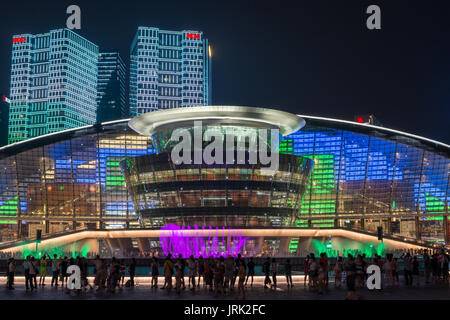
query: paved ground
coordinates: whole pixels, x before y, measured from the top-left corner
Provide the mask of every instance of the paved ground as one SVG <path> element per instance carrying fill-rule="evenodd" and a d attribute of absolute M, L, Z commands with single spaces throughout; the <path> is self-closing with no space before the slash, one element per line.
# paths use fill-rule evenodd
<path fill-rule="evenodd" d="M 117 299 L 124 300 L 162 300 L 229 300 L 234 300 L 234 295 L 227 295 L 224 297 L 214 298 L 213 294 L 203 289 L 194 293 L 186 288 L 179 297 L 173 290 L 170 294 L 165 290 L 149 288 L 150 278 L 137 278 L 136 283 L 136 287 L 130 288 L 116 289 L 116 293 L 97 293 L 93 291 L 88 291 L 79 295 L 72 293 L 65 293 L 61 287 L 55 288 L 50 286 L 50 279 L 47 278 L 46 285 L 33 292 L 25 291 L 24 277 L 16 277 L 15 290 L 8 290 L 5 286 L 5 277 L 0 278 L 0 300 L 22 299 L 31 300 L 37 300 L 41 299 L 52 300 L 113 300 Z M 282 277 L 279 277 L 279 287 L 275 290 L 268 290 L 263 288 L 263 277 L 257 277 L 252 288 L 247 286 L 247 300 L 326 300 L 330 299 L 337 300 L 344 300 L 347 293 L 345 287 L 341 288 L 335 288 L 334 283 L 330 282 L 330 288 L 329 292 L 322 295 L 303 287 L 303 276 L 296 276 L 294 279 L 294 288 L 288 289 Z M 434 286 L 421 284 L 420 286 L 406 287 L 402 285 L 399 287 L 385 288 L 378 291 L 371 291 L 362 288 L 359 292 L 364 300 L 413 300 L 422 299 L 435 300 L 450 299 L 450 287 L 443 285 Z M 159 281 L 160 286 L 163 284 L 162 277 Z M 91 284 L 93 279 L 89 278 Z"/>

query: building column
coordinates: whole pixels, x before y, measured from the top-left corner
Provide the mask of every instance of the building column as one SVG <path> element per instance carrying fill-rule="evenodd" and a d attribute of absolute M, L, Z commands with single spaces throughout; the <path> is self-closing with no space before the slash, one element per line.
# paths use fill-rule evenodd
<path fill-rule="evenodd" d="M 363 217 L 361 220 L 360 218 L 360 226 L 361 230 L 365 230 L 365 226 L 364 219 Z"/>
<path fill-rule="evenodd" d="M 282 237 L 280 240 L 279 253 L 280 255 L 280 253 L 284 255 L 288 253 L 290 240 L 292 238 L 288 237 Z"/>
<path fill-rule="evenodd" d="M 17 223 L 17 231 L 18 235 L 17 233 L 17 238 L 20 239 L 23 237 L 23 233 L 22 220 L 18 220 Z"/>
<path fill-rule="evenodd" d="M 390 218 L 387 218 L 387 228 L 386 233 L 390 235 L 392 234 L 392 218 L 388 217 Z"/>
<path fill-rule="evenodd" d="M 264 241 L 264 237 L 259 237 L 258 236 L 257 241 L 256 249 L 260 251 L 258 252 L 261 253 L 263 249 Z"/>
<path fill-rule="evenodd" d="M 147 238 L 137 238 L 136 240 L 138 244 L 140 252 L 143 254 L 147 252 L 150 252 L 150 246 L 149 239 Z"/>
<path fill-rule="evenodd" d="M 415 228 L 416 238 L 417 240 L 421 240 L 421 224 L 418 216 L 416 216 L 415 219 Z"/>
<path fill-rule="evenodd" d="M 449 238 L 449 233 L 448 226 L 449 228 L 448 220 L 448 216 L 443 216 L 443 220 L 444 236 L 444 240 L 446 244 L 448 244 L 450 239 Z"/>

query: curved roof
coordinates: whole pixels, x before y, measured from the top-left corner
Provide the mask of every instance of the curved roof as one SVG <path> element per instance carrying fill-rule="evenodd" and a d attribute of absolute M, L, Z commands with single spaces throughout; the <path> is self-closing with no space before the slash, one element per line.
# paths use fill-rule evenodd
<path fill-rule="evenodd" d="M 412 146 L 430 151 L 441 155 L 450 158 L 450 145 L 434 140 L 404 132 L 383 127 L 343 120 L 313 116 L 299 115 L 302 119 L 306 120 L 306 126 L 310 125 L 340 129 L 372 136 Z M 131 119 L 121 119 L 87 126 L 70 129 L 48 134 L 7 145 L 0 148 L 0 159 L 35 147 L 54 143 L 75 137 L 102 132 L 109 132 L 117 130 L 127 130 L 127 124 Z"/>
<path fill-rule="evenodd" d="M 178 127 L 192 126 L 194 121 L 202 121 L 202 123 L 209 125 L 228 125 L 249 126 L 263 128 L 280 128 L 280 133 L 284 136 L 296 132 L 305 125 L 305 121 L 300 117 L 294 114 L 282 111 L 272 109 L 238 106 L 200 106 L 196 107 L 186 107 L 156 111 L 143 114 L 134 118 L 129 121 L 129 126 L 138 133 L 151 137 L 154 133 Z"/>

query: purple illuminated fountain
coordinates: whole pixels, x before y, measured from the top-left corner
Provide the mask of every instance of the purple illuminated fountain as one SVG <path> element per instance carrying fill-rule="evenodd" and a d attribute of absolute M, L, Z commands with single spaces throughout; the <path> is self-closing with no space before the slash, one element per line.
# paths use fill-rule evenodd
<path fill-rule="evenodd" d="M 171 224 L 161 227 L 160 238 L 160 242 L 163 250 L 166 256 L 169 254 L 176 257 L 181 254 L 183 258 L 187 258 L 193 255 L 196 259 L 200 256 L 205 257 L 212 257 L 217 258 L 221 256 L 225 258 L 229 256 L 237 257 L 246 243 L 247 237 L 243 238 L 241 232 L 223 227 L 220 230 L 217 226 L 214 230 L 210 225 L 207 230 L 204 226 L 199 229 L 196 224 L 193 230 L 189 225 L 187 228 Z"/>

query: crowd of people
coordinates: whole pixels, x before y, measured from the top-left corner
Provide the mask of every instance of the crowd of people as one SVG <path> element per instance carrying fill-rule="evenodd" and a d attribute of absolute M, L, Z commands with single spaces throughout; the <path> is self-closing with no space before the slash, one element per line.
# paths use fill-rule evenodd
<path fill-rule="evenodd" d="M 334 277 L 334 284 L 337 288 L 342 286 L 344 274 L 348 293 L 347 299 L 352 299 L 360 296 L 357 289 L 363 288 L 368 277 L 367 268 L 371 265 L 377 265 L 380 269 L 383 286 L 398 286 L 400 283 L 399 277 L 400 271 L 399 264 L 402 264 L 404 283 L 405 286 L 420 285 L 423 276 L 424 284 L 449 284 L 449 257 L 445 252 L 433 253 L 424 250 L 418 255 L 413 254 L 420 252 L 409 251 L 405 251 L 400 258 L 394 257 L 393 253 L 387 253 L 385 259 L 376 254 L 373 258 L 367 258 L 364 254 L 355 256 L 348 255 L 347 258 L 339 257 L 331 268 L 329 261 L 325 253 L 320 254 L 320 258 L 316 258 L 314 254 L 308 255 L 304 262 L 304 285 L 308 285 L 311 290 L 316 291 L 320 294 L 324 294 L 328 291 L 328 287 L 330 272 Z M 419 262 L 419 255 L 424 266 L 421 268 Z"/>
<path fill-rule="evenodd" d="M 342 257 L 330 260 L 324 252 L 318 257 L 311 253 L 303 261 L 304 280 L 303 284 L 311 291 L 320 294 L 327 294 L 330 278 L 334 278 L 334 285 L 339 288 L 345 283 L 348 291 L 348 300 L 359 296 L 358 289 L 363 288 L 368 277 L 367 271 L 368 265 L 377 265 L 382 273 L 383 287 L 400 285 L 399 274 L 402 274 L 405 286 L 420 285 L 423 279 L 423 284 L 449 284 L 449 256 L 444 252 L 429 252 L 425 250 L 418 256 L 411 252 L 405 252 L 399 257 L 394 257 L 393 253 L 389 253 L 383 258 L 377 255 L 371 258 L 362 255 Z M 240 254 L 235 258 L 231 257 L 203 258 L 196 259 L 192 256 L 186 259 L 181 256 L 175 257 L 169 255 L 163 259 L 153 256 L 149 265 L 152 289 L 160 288 L 169 292 L 173 289 L 179 295 L 188 287 L 191 291 L 204 290 L 212 292 L 214 296 L 234 294 L 236 298 L 246 299 L 246 286 L 253 287 L 256 265 L 253 258 L 244 259 Z M 76 264 L 80 269 L 81 288 L 78 292 L 89 290 L 115 292 L 116 288 L 131 287 L 135 286 L 136 258 L 126 265 L 123 259 L 112 258 L 110 262 L 96 255 L 94 262 L 94 282 L 92 286 L 88 280 L 88 262 L 86 258 L 49 257 L 45 255 L 40 259 L 29 256 L 21 264 L 25 278 L 26 290 L 35 290 L 39 287 L 44 286 L 46 277 L 51 275 L 51 287 L 63 286 L 68 291 L 67 282 L 69 278 L 68 267 Z M 264 289 L 276 289 L 279 283 L 278 276 L 283 275 L 288 289 L 294 287 L 292 276 L 293 267 L 289 258 L 283 259 L 281 264 L 276 257 L 265 257 L 262 266 L 264 277 Z M 10 258 L 8 262 L 7 277 L 7 288 L 14 290 L 14 279 L 18 265 L 14 258 Z M 165 282 L 159 287 L 158 279 L 161 275 Z M 129 280 L 125 282 L 127 268 Z M 186 285 L 185 281 L 186 275 L 188 280 Z M 37 280 L 39 275 L 39 285 Z"/>

